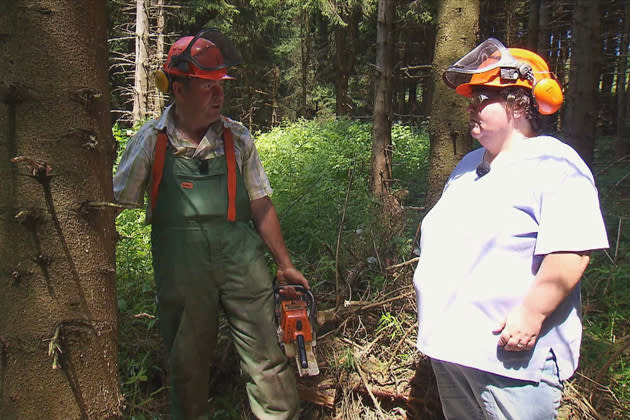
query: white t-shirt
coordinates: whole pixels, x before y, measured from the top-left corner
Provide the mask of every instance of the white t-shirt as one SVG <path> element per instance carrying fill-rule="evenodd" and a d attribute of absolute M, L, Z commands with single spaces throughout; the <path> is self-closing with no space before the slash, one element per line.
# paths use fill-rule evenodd
<path fill-rule="evenodd" d="M 501 154 L 493 161 L 490 172 L 480 178 L 476 173 L 476 168 L 482 160 L 484 149 L 477 149 L 466 155 L 452 173 L 438 202 L 422 221 L 420 259 L 414 275 L 419 320 L 418 349 L 430 357 L 518 379 L 540 381 L 542 368 L 550 348 L 556 354 L 561 380 L 569 378 L 577 367 L 581 337 L 580 291 L 578 286 L 546 321 L 533 352 L 508 352 L 497 346 L 498 335 L 493 334 L 510 310 L 523 300 L 533 282 L 543 257 L 549 253 L 559 251 L 581 251 L 608 248 L 607 236 L 592 175 L 587 166 L 573 149 L 553 137 L 535 137 L 520 141 L 508 152 Z"/>

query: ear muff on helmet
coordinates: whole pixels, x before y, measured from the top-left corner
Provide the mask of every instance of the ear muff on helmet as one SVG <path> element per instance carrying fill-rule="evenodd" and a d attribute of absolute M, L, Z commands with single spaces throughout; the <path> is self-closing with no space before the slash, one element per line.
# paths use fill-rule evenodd
<path fill-rule="evenodd" d="M 172 84 L 171 78 L 167 72 L 160 68 L 155 74 L 155 85 L 159 91 L 165 94 L 169 93 L 171 89 L 171 82 Z"/>
<path fill-rule="evenodd" d="M 549 78 L 545 78 L 535 83 L 532 89 L 532 93 L 537 105 L 539 113 L 543 115 L 550 115 L 559 110 L 563 102 L 563 95 L 561 87 L 557 80 Z"/>
<path fill-rule="evenodd" d="M 156 71 L 155 76 L 155 84 L 159 91 L 165 94 L 170 93 L 172 86 L 172 76 L 163 68 L 161 68 Z M 179 55 L 175 55 L 177 56 L 170 57 L 167 63 L 168 67 L 174 69 L 179 72 L 188 73 L 190 68 L 189 63 L 185 60 L 181 59 Z"/>
<path fill-rule="evenodd" d="M 501 69 L 501 77 L 510 80 L 527 80 L 531 85 L 532 94 L 536 103 L 537 108 L 540 114 L 545 115 L 550 115 L 559 110 L 563 102 L 563 95 L 561 87 L 557 80 L 553 78 L 544 78 L 537 80 L 531 65 L 527 62 L 522 61 L 516 69 Z"/>

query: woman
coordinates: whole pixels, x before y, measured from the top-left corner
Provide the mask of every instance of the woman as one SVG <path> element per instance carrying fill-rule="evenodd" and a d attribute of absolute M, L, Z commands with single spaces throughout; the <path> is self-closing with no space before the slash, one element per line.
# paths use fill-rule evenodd
<path fill-rule="evenodd" d="M 431 358 L 445 415 L 448 420 L 501 419 L 539 420 L 556 418 L 562 392 L 562 383 L 573 374 L 577 366 L 581 336 L 579 281 L 588 263 L 590 251 L 609 247 L 591 171 L 574 150 L 553 137 L 538 135 L 540 114 L 554 114 L 562 103 L 561 89 L 541 57 L 530 51 L 505 47 L 496 39 L 488 39 L 446 70 L 443 80 L 458 93 L 473 99 L 468 109 L 471 134 L 483 146 L 466 155 L 451 174 L 439 201 L 423 220 L 419 263 L 414 276 L 419 316 L 418 349 Z"/>

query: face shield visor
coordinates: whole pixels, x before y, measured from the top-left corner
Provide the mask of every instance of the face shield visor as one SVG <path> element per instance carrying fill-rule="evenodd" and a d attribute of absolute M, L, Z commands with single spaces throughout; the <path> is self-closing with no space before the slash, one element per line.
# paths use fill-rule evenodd
<path fill-rule="evenodd" d="M 519 75 L 518 69 L 520 64 L 509 52 L 507 48 L 499 41 L 493 38 L 489 38 L 449 67 L 447 69 L 443 75 L 444 82 L 451 88 L 457 88 L 458 86 L 474 82 L 475 75 L 500 73 L 500 77 L 513 80 L 518 79 Z"/>
<path fill-rule="evenodd" d="M 547 64 L 543 58 L 534 52 L 525 49 L 515 48 L 506 48 L 502 43 L 495 39 L 489 38 L 448 68 L 443 75 L 443 79 L 448 86 L 455 89 L 458 94 L 468 97 L 472 97 L 474 88 L 482 86 L 496 88 L 502 88 L 514 86 L 522 87 L 531 90 L 539 113 L 546 115 L 554 114 L 560 107 L 563 101 L 563 95 L 561 86 L 549 69 Z"/>

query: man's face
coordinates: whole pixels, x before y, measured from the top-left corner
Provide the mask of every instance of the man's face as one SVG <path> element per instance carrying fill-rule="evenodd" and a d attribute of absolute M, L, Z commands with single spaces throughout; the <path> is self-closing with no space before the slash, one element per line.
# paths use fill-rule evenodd
<path fill-rule="evenodd" d="M 198 78 L 191 78 L 184 82 L 178 83 L 180 87 L 174 87 L 175 95 L 178 103 L 178 107 L 184 108 L 186 112 L 191 113 L 208 123 L 216 122 L 220 117 L 224 99 L 223 80 L 210 80 Z"/>

